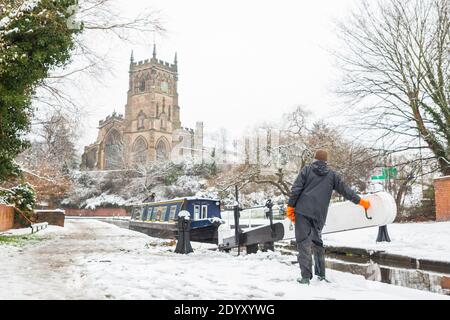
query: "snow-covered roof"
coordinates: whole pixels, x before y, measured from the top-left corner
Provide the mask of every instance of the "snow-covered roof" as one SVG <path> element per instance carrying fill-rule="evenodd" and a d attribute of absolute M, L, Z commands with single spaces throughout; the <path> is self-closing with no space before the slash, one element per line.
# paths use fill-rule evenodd
<path fill-rule="evenodd" d="M 46 209 L 48 210 L 42 209 L 38 209 L 40 210 L 34 210 L 35 213 L 50 212 L 60 212 L 65 213 L 65 210 L 61 209 Z"/>
<path fill-rule="evenodd" d="M 132 205 L 152 204 L 164 204 L 174 202 L 187 200 L 188 201 L 213 201 L 220 202 L 220 199 L 212 198 L 207 198 L 191 196 L 189 197 L 183 197 L 175 198 L 168 200 L 160 201 L 148 202 L 144 201 L 141 203 L 136 203 Z"/>
<path fill-rule="evenodd" d="M 186 200 L 190 201 L 194 200 L 205 201 L 219 201 L 220 203 L 220 199 L 212 198 L 207 198 L 191 196 L 192 197 L 184 197 L 172 199 L 173 200 Z"/>

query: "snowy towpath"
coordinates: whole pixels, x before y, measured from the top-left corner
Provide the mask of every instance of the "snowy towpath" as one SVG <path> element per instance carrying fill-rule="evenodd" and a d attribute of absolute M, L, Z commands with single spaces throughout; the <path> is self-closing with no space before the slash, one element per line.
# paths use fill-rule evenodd
<path fill-rule="evenodd" d="M 333 284 L 327 284 L 314 281 L 311 286 L 301 286 L 295 281 L 299 273 L 297 267 L 291 264 L 293 256 L 283 256 L 278 253 L 260 253 L 255 255 L 235 257 L 225 253 L 215 252 L 198 246 L 193 254 L 185 256 L 172 253 L 174 248 L 170 243 L 99 221 L 87 220 L 67 220 L 65 228 L 50 227 L 36 235 L 43 240 L 19 246 L 0 244 L 0 299 L 446 299 L 450 297 L 375 282 L 367 281 L 362 277 L 329 270 L 329 277 Z"/>

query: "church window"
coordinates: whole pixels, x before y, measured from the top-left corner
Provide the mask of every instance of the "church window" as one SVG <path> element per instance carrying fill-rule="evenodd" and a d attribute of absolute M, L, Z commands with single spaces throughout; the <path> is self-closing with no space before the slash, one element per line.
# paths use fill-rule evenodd
<path fill-rule="evenodd" d="M 93 148 L 86 153 L 85 162 L 86 168 L 91 169 L 95 168 L 95 167 L 97 163 L 97 154 L 98 150 L 97 148 Z"/>
<path fill-rule="evenodd" d="M 112 129 L 107 135 L 105 139 L 105 147 L 104 151 L 105 161 L 104 159 L 105 164 L 104 166 L 106 170 L 119 169 L 123 168 L 123 147 L 122 138 L 120 134 L 116 129 Z"/>
<path fill-rule="evenodd" d="M 146 83 L 145 80 L 141 80 L 140 83 L 140 88 L 139 86 L 140 92 L 144 92 L 145 90 Z"/>
<path fill-rule="evenodd" d="M 164 161 L 169 159 L 168 147 L 166 143 L 165 143 L 163 139 L 160 139 L 157 144 L 156 147 L 156 160 L 159 161 Z"/>
<path fill-rule="evenodd" d="M 141 112 L 138 116 L 138 130 L 144 129 L 145 127 L 144 123 L 145 119 L 145 115 Z"/>
<path fill-rule="evenodd" d="M 132 149 L 132 158 L 133 164 L 137 165 L 141 164 L 145 164 L 147 161 L 148 146 L 147 143 L 143 137 L 138 137 L 134 143 Z"/>

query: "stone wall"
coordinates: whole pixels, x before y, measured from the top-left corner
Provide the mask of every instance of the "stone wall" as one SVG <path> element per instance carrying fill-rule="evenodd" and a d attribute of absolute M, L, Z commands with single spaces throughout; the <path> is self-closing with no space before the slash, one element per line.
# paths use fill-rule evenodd
<path fill-rule="evenodd" d="M 65 217 L 65 215 L 64 210 L 36 210 L 34 213 L 35 219 L 35 223 L 39 223 L 46 222 L 50 225 L 54 225 L 57 226 L 64 227 Z"/>
<path fill-rule="evenodd" d="M 101 217 L 122 216 L 129 216 L 130 214 L 123 208 L 98 208 L 94 210 L 87 209 L 67 208 L 65 210 L 65 215 L 68 216 L 78 216 L 97 217 Z"/>
<path fill-rule="evenodd" d="M 446 176 L 437 179 L 436 178 L 434 182 L 435 190 L 436 214 L 436 221 L 450 221 L 450 176 Z"/>
<path fill-rule="evenodd" d="M 5 231 L 10 229 L 13 228 L 14 222 L 14 208 L 15 207 L 2 204 L 0 204 L 0 231 Z"/>

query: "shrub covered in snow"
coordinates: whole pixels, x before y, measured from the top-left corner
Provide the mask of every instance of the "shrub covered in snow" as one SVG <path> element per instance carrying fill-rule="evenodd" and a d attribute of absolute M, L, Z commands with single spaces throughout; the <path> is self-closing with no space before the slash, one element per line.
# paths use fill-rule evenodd
<path fill-rule="evenodd" d="M 173 198 L 182 197 L 193 196 L 200 190 L 204 189 L 206 185 L 206 180 L 196 176 L 181 176 L 173 183 L 166 188 L 165 196 L 168 198 Z"/>
<path fill-rule="evenodd" d="M 183 163 L 152 163 L 145 167 L 135 168 L 127 170 L 107 171 L 99 171 L 73 172 L 71 179 L 73 184 L 72 192 L 62 201 L 62 205 L 66 207 L 88 208 L 93 209 L 97 207 L 110 207 L 121 206 L 143 201 L 150 193 L 155 193 L 157 201 L 179 197 L 192 196 L 210 192 L 214 193 L 214 198 L 219 198 L 216 190 L 205 191 L 208 189 L 208 179 L 213 177 L 216 169 L 213 165 L 206 163 L 198 164 L 188 161 Z"/>
<path fill-rule="evenodd" d="M 127 201 L 121 197 L 116 195 L 110 195 L 104 193 L 96 197 L 87 199 L 82 205 L 84 208 L 93 210 L 98 207 L 118 207 L 123 206 L 127 204 Z"/>
<path fill-rule="evenodd" d="M 25 212 L 32 212 L 35 206 L 36 202 L 36 194 L 33 186 L 27 183 L 16 186 L 10 189 L 0 189 L 0 200 L 1 202 L 10 204 L 15 206 L 19 209 Z"/>

